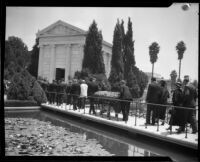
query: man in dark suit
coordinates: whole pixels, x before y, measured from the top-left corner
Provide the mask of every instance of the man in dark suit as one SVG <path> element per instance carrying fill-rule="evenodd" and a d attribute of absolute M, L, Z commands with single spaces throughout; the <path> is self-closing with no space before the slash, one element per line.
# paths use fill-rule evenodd
<path fill-rule="evenodd" d="M 175 89 L 173 91 L 172 100 L 173 106 L 174 106 L 172 110 L 170 110 L 171 117 L 169 123 L 170 126 L 166 129 L 169 130 L 173 129 L 172 128 L 172 125 L 176 125 L 180 126 L 180 124 L 182 121 L 182 116 L 183 112 L 182 110 L 184 109 L 181 109 L 175 106 L 180 106 L 178 107 L 182 106 L 183 94 L 181 87 L 182 87 L 182 83 L 178 81 L 178 82 L 175 83 Z"/>
<path fill-rule="evenodd" d="M 76 78 L 75 80 L 74 78 L 71 90 L 71 94 L 73 99 L 73 110 L 77 110 L 78 100 L 80 93 L 80 86 Z"/>
<path fill-rule="evenodd" d="M 132 96 L 131 94 L 128 86 L 126 86 L 126 82 L 123 80 L 119 83 L 121 84 L 120 91 L 120 99 L 124 100 L 122 101 L 121 102 L 121 108 L 123 116 L 123 121 L 127 122 L 128 120 L 129 112 L 130 108 L 130 104 L 132 100 Z"/>
<path fill-rule="evenodd" d="M 88 84 L 88 93 L 90 104 L 90 108 L 89 113 L 90 115 L 92 110 L 93 114 L 96 114 L 94 106 L 94 103 L 95 99 L 93 97 L 94 93 L 98 91 L 98 86 L 96 82 L 96 78 L 90 78 L 90 82 Z"/>
<path fill-rule="evenodd" d="M 72 86 L 72 82 L 70 79 L 69 82 L 67 85 L 65 90 L 66 94 L 66 104 L 70 106 L 71 106 L 72 102 L 72 97 L 71 92 Z"/>
<path fill-rule="evenodd" d="M 153 105 L 154 104 L 159 104 L 161 99 L 162 94 L 162 90 L 160 86 L 157 84 L 156 80 L 157 79 L 153 77 L 152 79 L 151 77 L 151 85 L 150 83 L 147 91 L 146 103 L 147 101 L 147 107 L 146 120 L 146 124 L 150 124 L 155 125 L 155 117 L 157 116 L 156 112 L 157 114 L 157 107 L 159 106 Z M 150 117 L 152 111 L 152 122 L 150 122 Z M 148 104 L 148 103 L 152 103 L 152 104 Z"/>
<path fill-rule="evenodd" d="M 187 122 L 191 123 L 192 129 L 192 133 L 197 133 L 197 122 L 195 116 L 195 111 L 197 95 L 197 92 L 193 84 L 189 82 L 189 77 L 187 74 L 184 78 L 183 85 L 184 85 L 183 90 L 183 107 L 193 108 L 194 110 L 185 109 L 181 110 L 184 112 L 182 116 L 182 121 L 179 129 L 177 133 L 179 133 L 183 132 L 187 123 Z"/>

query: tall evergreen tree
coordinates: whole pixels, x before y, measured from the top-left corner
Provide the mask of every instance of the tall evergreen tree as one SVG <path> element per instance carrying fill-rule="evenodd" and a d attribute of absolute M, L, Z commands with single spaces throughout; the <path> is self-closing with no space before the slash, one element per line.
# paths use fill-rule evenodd
<path fill-rule="evenodd" d="M 89 28 L 89 30 L 87 34 L 84 49 L 84 55 L 82 69 L 89 69 L 89 70 L 92 74 L 99 73 L 104 73 L 105 75 L 105 67 L 103 59 L 102 50 L 102 43 L 103 39 L 101 31 L 98 31 L 97 25 L 95 21 L 93 21 L 93 22 Z"/>
<path fill-rule="evenodd" d="M 125 21 L 121 20 L 121 24 L 119 25 L 121 25 L 121 29 L 122 41 L 122 51 L 123 61 L 125 64 L 125 59 L 124 61 L 125 57 L 124 58 L 125 54 L 125 33 L 124 26 L 124 22 Z"/>
<path fill-rule="evenodd" d="M 118 20 L 114 30 L 113 43 L 112 50 L 111 67 L 111 72 L 109 78 L 110 83 L 112 84 L 117 82 L 123 79 L 124 67 L 123 59 L 122 44 L 123 37 L 122 36 L 121 24 L 119 22 L 119 20 Z"/>
<path fill-rule="evenodd" d="M 19 72 L 24 69 L 25 69 L 29 66 L 30 62 L 30 57 L 27 46 L 25 44 L 20 38 L 13 36 L 11 37 L 9 37 L 7 41 L 5 43 L 5 55 L 4 72 L 4 78 L 10 80 L 14 73 Z"/>
<path fill-rule="evenodd" d="M 36 37 L 35 44 L 31 52 L 31 62 L 28 68 L 29 73 L 33 76 L 37 78 L 38 74 L 38 69 L 39 55 L 39 46 L 38 48 L 39 43 L 39 39 L 37 38 Z"/>
<path fill-rule="evenodd" d="M 132 23 L 130 19 L 130 18 L 129 16 L 128 23 L 128 29 L 125 36 L 125 47 L 124 62 L 124 76 L 125 80 L 128 80 L 128 76 L 130 69 L 131 71 L 132 66 L 135 66 L 134 48 L 133 34 L 132 29 Z"/>

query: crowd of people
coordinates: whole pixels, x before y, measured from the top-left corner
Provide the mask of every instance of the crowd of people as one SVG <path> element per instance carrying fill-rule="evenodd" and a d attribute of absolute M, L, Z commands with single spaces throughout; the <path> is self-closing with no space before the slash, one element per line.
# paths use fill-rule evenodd
<path fill-rule="evenodd" d="M 189 81 L 189 77 L 187 74 L 184 78 L 183 83 L 179 82 L 181 81 L 176 82 L 175 86 L 175 90 L 173 90 L 172 95 L 172 101 L 173 107 L 171 111 L 170 110 L 171 117 L 169 123 L 170 127 L 166 130 L 171 130 L 173 125 L 179 126 L 178 130 L 177 128 L 177 133 L 181 133 L 184 132 L 187 124 L 190 123 L 192 128 L 192 133 L 196 133 L 197 132 L 197 128 L 196 111 L 195 109 L 196 107 L 197 91 L 193 84 L 192 85 Z M 158 83 L 156 80 L 156 78 L 152 78 L 147 91 L 146 102 L 147 102 L 146 125 L 154 125 L 159 122 L 159 119 L 162 120 L 162 125 L 164 125 L 166 110 L 167 102 L 170 95 L 169 91 L 167 90 L 166 83 L 163 79 Z"/>
<path fill-rule="evenodd" d="M 62 103 L 66 103 L 66 105 L 72 106 L 74 111 L 78 109 L 84 109 L 85 107 L 86 99 L 88 99 L 90 108 L 89 109 L 89 114 L 96 114 L 95 107 L 95 98 L 97 97 L 94 97 L 95 92 L 100 91 L 104 91 L 106 90 L 104 86 L 98 84 L 96 80 L 96 78 L 90 78 L 90 80 L 86 82 L 85 80 L 80 80 L 74 79 L 69 81 L 67 85 L 66 84 L 62 84 L 62 82 L 58 83 L 55 81 L 47 86 L 43 86 L 43 88 L 46 92 L 48 100 L 50 104 L 56 103 L 59 107 Z M 120 102 L 120 106 L 123 117 L 123 121 L 127 122 L 128 120 L 129 112 L 130 108 L 130 104 L 132 100 L 132 96 L 128 86 L 126 86 L 126 82 L 124 80 L 120 81 L 120 95 L 119 99 L 124 100 Z"/>
<path fill-rule="evenodd" d="M 65 82 L 59 81 L 59 82 L 54 80 L 52 84 L 41 84 L 47 95 L 48 101 L 51 105 L 55 103 L 59 106 L 63 103 L 65 103 L 71 107 L 72 106 L 74 111 L 78 109 L 85 109 L 86 99 L 88 99 L 89 103 L 89 114 L 95 114 L 96 116 L 95 105 L 96 101 L 94 96 L 95 92 L 100 91 L 104 91 L 107 89 L 101 84 L 97 83 L 96 78 L 90 78 L 89 81 L 81 80 L 76 79 L 70 80 L 68 84 L 63 83 Z M 178 126 L 177 133 L 181 133 L 184 132 L 187 125 L 189 123 L 192 129 L 192 133 L 197 133 L 196 107 L 197 94 L 197 90 L 192 83 L 190 83 L 188 74 L 184 78 L 183 82 L 177 81 L 175 84 L 175 88 L 172 92 L 172 108 L 169 112 L 171 116 L 167 130 L 171 130 L 173 125 Z M 167 88 L 167 83 L 163 80 L 157 81 L 156 78 L 152 77 L 151 82 L 148 87 L 147 91 L 146 100 L 147 107 L 146 114 L 146 121 L 145 125 L 152 125 L 159 124 L 159 121 L 162 121 L 161 125 L 164 125 L 166 120 L 165 121 L 167 107 L 171 107 L 169 104 L 168 99 L 170 98 L 170 94 Z M 128 121 L 130 106 L 133 99 L 129 88 L 126 84 L 125 80 L 120 80 L 119 98 L 119 102 L 120 112 L 122 112 L 123 118 L 122 120 L 126 122 Z M 8 88 L 6 83 L 4 83 L 4 87 L 5 93 Z"/>

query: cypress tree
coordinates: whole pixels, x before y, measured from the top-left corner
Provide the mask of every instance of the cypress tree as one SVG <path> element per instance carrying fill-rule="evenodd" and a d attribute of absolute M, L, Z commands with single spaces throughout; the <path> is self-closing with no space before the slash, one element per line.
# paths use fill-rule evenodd
<path fill-rule="evenodd" d="M 122 44 L 123 37 L 122 36 L 121 24 L 119 22 L 119 20 L 118 20 L 114 30 L 113 43 L 112 50 L 111 67 L 111 72 L 109 78 L 110 83 L 113 84 L 123 79 L 124 67 L 123 59 Z"/>
<path fill-rule="evenodd" d="M 87 34 L 84 49 L 84 56 L 83 60 L 82 69 L 88 69 L 92 74 L 99 73 L 104 73 L 105 75 L 105 67 L 103 59 L 102 50 L 102 41 L 103 39 L 101 31 L 98 31 L 97 25 L 95 21 L 93 21 L 93 22 L 89 28 L 89 30 Z"/>
<path fill-rule="evenodd" d="M 135 65 L 134 49 L 134 42 L 132 36 L 133 38 L 132 25 L 132 21 L 131 23 L 130 18 L 129 16 L 128 23 L 128 29 L 125 36 L 125 42 L 124 40 L 125 46 L 124 44 L 125 49 L 124 58 L 124 77 L 126 81 L 128 78 L 128 74 L 131 69 L 131 67 Z"/>

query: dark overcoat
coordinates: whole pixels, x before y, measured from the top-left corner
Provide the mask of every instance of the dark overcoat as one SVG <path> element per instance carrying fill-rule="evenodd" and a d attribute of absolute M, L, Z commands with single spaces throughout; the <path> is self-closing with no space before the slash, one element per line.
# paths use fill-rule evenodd
<path fill-rule="evenodd" d="M 71 94 L 74 95 L 80 95 L 80 85 L 78 83 L 74 83 L 73 85 L 72 83 Z"/>
<path fill-rule="evenodd" d="M 194 108 L 195 110 L 197 96 L 197 92 L 194 86 L 190 83 L 186 85 L 183 90 L 183 107 Z M 183 115 L 182 113 L 182 125 L 185 125 L 188 121 L 190 112 L 194 110 L 184 109 L 182 111 Z"/>
<path fill-rule="evenodd" d="M 162 106 L 158 106 L 158 112 L 157 113 L 158 117 L 157 118 L 164 120 L 165 119 L 165 115 L 167 106 L 164 106 L 165 105 L 167 105 L 167 101 L 169 97 L 170 97 L 169 92 L 166 87 L 161 87 L 162 89 L 162 93 L 161 97 L 160 104 L 162 104 L 164 105 Z"/>
<path fill-rule="evenodd" d="M 179 125 L 179 126 L 183 123 L 182 118 L 182 117 L 184 113 L 182 109 L 174 107 L 174 108 L 171 112 L 171 117 L 170 124 L 173 125 Z M 182 90 L 178 88 L 179 89 L 175 89 L 172 96 L 172 101 L 174 106 L 182 106 L 183 94 Z"/>
<path fill-rule="evenodd" d="M 149 86 L 147 92 L 146 102 L 149 103 L 152 103 L 159 104 L 161 100 L 162 94 L 162 88 L 156 83 L 153 83 L 149 84 Z M 157 108 L 159 106 L 153 105 L 148 104 L 150 105 L 148 106 L 151 107 Z"/>

